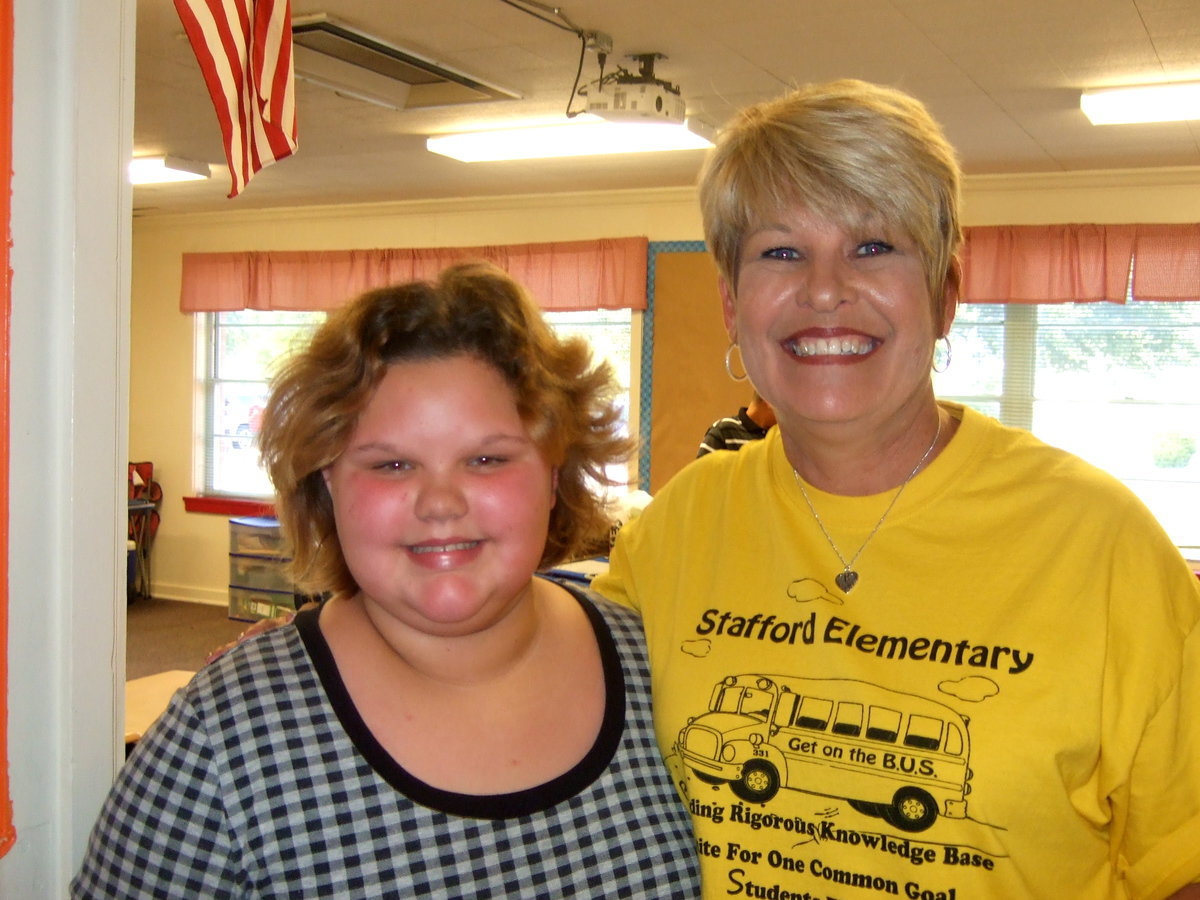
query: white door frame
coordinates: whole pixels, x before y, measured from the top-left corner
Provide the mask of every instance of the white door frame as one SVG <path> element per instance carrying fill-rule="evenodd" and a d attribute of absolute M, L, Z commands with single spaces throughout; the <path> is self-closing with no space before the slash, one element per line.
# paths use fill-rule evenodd
<path fill-rule="evenodd" d="M 87 834 L 118 765 L 123 709 L 125 599 L 124 586 L 131 192 L 124 175 L 132 144 L 133 54 L 137 0 L 14 0 L 14 77 L 10 397 L 8 746 L 17 843 L 0 862 L 0 897 L 61 897 L 79 860 Z"/>

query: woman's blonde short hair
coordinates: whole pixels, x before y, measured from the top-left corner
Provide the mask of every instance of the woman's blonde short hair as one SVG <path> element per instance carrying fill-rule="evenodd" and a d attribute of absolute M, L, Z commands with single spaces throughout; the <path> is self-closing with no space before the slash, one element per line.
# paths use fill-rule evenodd
<path fill-rule="evenodd" d="M 322 473 L 344 451 L 358 419 L 390 364 L 468 354 L 495 367 L 512 388 L 519 413 L 545 460 L 557 469 L 557 492 L 541 564 L 545 567 L 606 543 L 610 522 L 603 503 L 588 483 L 606 483 L 605 466 L 628 457 L 632 443 L 621 435 L 615 382 L 608 364 L 593 366 L 589 347 L 582 338 L 558 339 L 521 286 L 499 268 L 472 262 L 447 268 L 435 282 L 416 282 L 370 291 L 333 313 L 304 349 L 288 360 L 273 380 L 259 435 L 260 455 L 276 490 L 276 512 L 293 556 L 292 569 L 304 590 L 350 595 L 359 590 L 339 545 L 331 498 Z"/>
<path fill-rule="evenodd" d="M 957 287 L 958 269 L 956 258 L 962 239 L 959 217 L 961 174 L 955 151 L 923 104 L 901 91 L 852 79 L 804 86 L 777 99 L 747 107 L 721 133 L 700 177 L 700 197 L 706 240 L 723 278 L 736 294 L 742 243 L 747 233 L 787 208 L 799 205 L 828 220 L 850 229 L 881 228 L 907 235 L 919 249 L 939 328 L 943 327 L 940 304 L 948 282 Z"/>

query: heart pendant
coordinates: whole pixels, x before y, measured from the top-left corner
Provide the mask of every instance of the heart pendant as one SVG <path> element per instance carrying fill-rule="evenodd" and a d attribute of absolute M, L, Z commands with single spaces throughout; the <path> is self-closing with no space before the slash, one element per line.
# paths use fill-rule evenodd
<path fill-rule="evenodd" d="M 847 593 L 854 587 L 858 580 L 859 576 L 857 572 L 851 569 L 847 569 L 835 575 L 835 581 L 837 585 L 843 592 Z"/>

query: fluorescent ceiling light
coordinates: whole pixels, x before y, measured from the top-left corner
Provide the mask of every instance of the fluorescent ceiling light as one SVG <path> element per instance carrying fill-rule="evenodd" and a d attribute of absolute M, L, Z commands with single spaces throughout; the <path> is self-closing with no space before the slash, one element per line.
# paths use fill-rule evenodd
<path fill-rule="evenodd" d="M 212 176 L 208 163 L 187 160 L 170 156 L 134 158 L 129 165 L 129 177 L 131 184 L 138 185 L 168 183 L 206 179 Z"/>
<path fill-rule="evenodd" d="M 1200 82 L 1135 86 L 1083 91 L 1080 100 L 1080 108 L 1094 125 L 1181 121 L 1200 118 Z"/>
<path fill-rule="evenodd" d="M 473 162 L 649 152 L 676 150 L 703 149 L 711 148 L 710 129 L 702 123 L 690 119 L 686 123 L 581 121 L 566 124 L 505 129 L 435 136 L 427 139 L 427 150 L 465 162 Z"/>

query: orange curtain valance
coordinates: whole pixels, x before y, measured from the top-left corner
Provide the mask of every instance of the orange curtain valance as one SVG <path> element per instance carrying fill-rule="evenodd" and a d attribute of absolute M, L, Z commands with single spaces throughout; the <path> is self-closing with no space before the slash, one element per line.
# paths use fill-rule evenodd
<path fill-rule="evenodd" d="M 315 251 L 278 251 L 183 254 L 181 309 L 185 313 L 245 310 L 318 310 L 335 308 L 366 290 L 395 283 L 432 279 L 449 264 L 466 260 L 487 260 L 501 267 L 528 289 L 542 308 L 550 310 L 645 309 L 648 239 L 644 237 L 460 248 Z"/>
<path fill-rule="evenodd" d="M 988 303 L 1125 302 L 1129 294 L 1132 265 L 1132 295 L 1135 300 L 1200 300 L 1200 224 L 1070 225 L 1036 226 L 985 226 L 964 228 L 962 301 Z"/>

